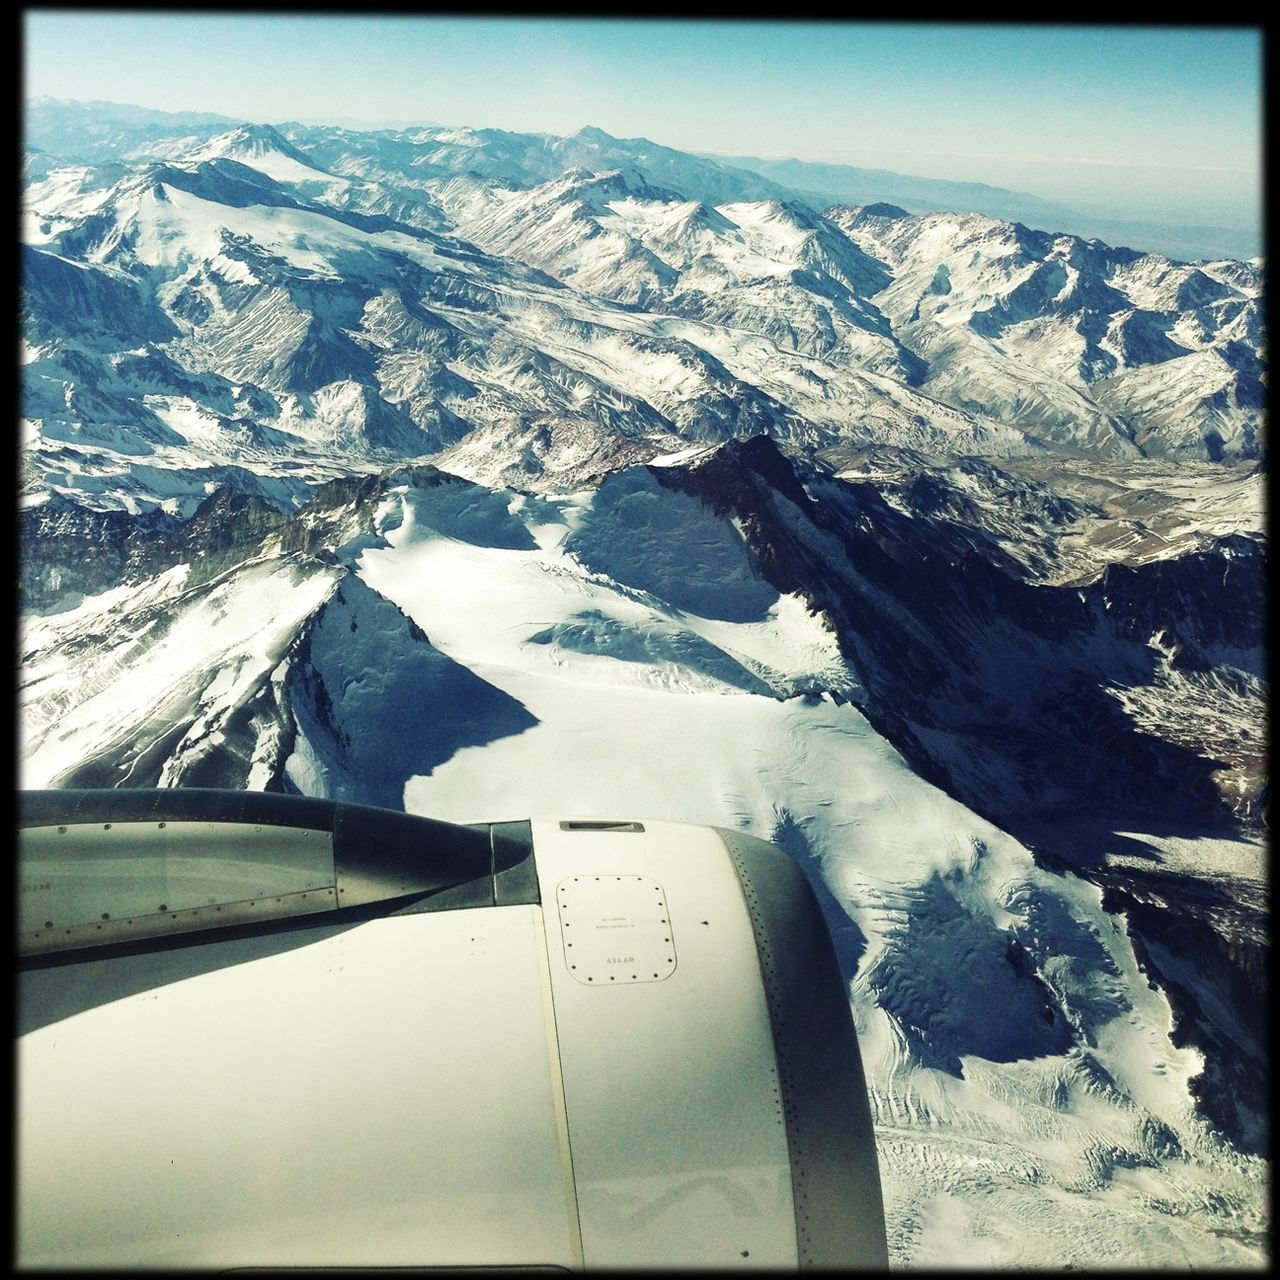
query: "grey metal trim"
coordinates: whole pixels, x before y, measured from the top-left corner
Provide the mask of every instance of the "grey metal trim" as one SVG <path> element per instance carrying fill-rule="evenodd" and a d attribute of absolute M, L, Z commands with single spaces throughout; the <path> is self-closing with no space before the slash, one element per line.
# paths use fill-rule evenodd
<path fill-rule="evenodd" d="M 199 788 L 130 788 L 72 789 L 23 790 L 18 793 L 18 828 L 112 822 L 205 821 L 231 822 L 332 832 L 335 802 L 292 795 Z"/>
<path fill-rule="evenodd" d="M 598 832 L 643 833 L 645 828 L 642 822 L 621 820 L 564 820 L 559 823 L 560 830 L 567 832 Z"/>
<path fill-rule="evenodd" d="M 181 788 L 29 791 L 19 793 L 19 868 L 32 871 L 33 885 L 48 891 L 42 872 L 50 854 L 67 842 L 76 844 L 88 869 L 106 871 L 99 858 L 134 858 L 141 868 L 163 868 L 166 856 L 232 858 L 252 834 L 261 867 L 295 870 L 291 885 L 267 889 L 251 879 L 224 887 L 225 895 L 173 907 L 157 904 L 97 907 L 83 919 L 64 919 L 53 902 L 48 926 L 19 929 L 18 948 L 21 957 L 47 957 L 84 948 L 116 947 L 156 940 L 172 945 L 184 935 L 237 927 L 284 926 L 297 917 L 329 913 L 429 911 L 540 902 L 528 821 L 463 826 L 389 810 L 288 795 Z"/>
<path fill-rule="evenodd" d="M 339 906 L 348 907 L 424 893 L 436 893 L 474 880 L 488 881 L 493 871 L 489 833 L 445 822 L 367 806 L 335 804 L 333 818 L 334 864 Z"/>
<path fill-rule="evenodd" d="M 814 892 L 796 863 L 778 847 L 743 833 L 717 828 L 739 877 L 754 932 L 772 1029 L 791 1164 L 799 1259 L 803 1268 L 887 1269 L 888 1261 L 882 1193 L 865 1078 L 846 991 L 827 928 Z"/>
<path fill-rule="evenodd" d="M 534 855 L 531 821 L 524 821 L 491 823 L 489 828 L 492 852 L 494 905 L 537 905 L 541 900 Z"/>

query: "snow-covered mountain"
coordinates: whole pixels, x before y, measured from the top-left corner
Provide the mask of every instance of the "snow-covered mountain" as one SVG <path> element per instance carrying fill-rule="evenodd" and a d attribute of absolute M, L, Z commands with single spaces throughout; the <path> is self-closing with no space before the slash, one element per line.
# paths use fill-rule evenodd
<path fill-rule="evenodd" d="M 184 403 L 183 379 L 215 373 L 256 398 L 245 423 L 384 457 L 424 454 L 467 439 L 455 463 L 474 478 L 556 484 L 603 473 L 615 458 L 653 457 L 683 443 L 764 433 L 811 447 L 882 441 L 920 449 L 1007 456 L 1050 448 L 1130 456 L 1245 458 L 1259 456 L 1263 393 L 1260 270 L 1248 264 L 1182 264 L 969 215 L 906 216 L 886 205 L 818 214 L 793 199 L 709 204 L 634 170 L 570 171 L 530 187 L 531 161 L 505 137 L 439 129 L 384 137 L 339 156 L 348 134 L 337 129 L 311 154 L 270 126 L 243 126 L 200 140 L 172 139 L 170 157 L 96 167 L 42 162 L 25 189 L 33 374 L 44 382 L 33 408 L 49 434 L 89 439 L 134 417 L 147 444 L 157 444 L 151 396 Z M 180 368 L 139 395 L 123 393 L 113 367 L 89 368 L 67 338 L 40 324 L 58 259 L 88 270 L 81 287 L 160 311 L 176 329 L 162 355 Z M 512 472 L 513 435 L 547 441 Z M 458 150 L 491 162 L 464 170 Z M 156 341 L 155 322 L 139 319 L 137 333 Z M 504 162 L 517 171 L 502 181 L 487 171 Z M 81 413 L 85 399 L 113 409 Z"/>
<path fill-rule="evenodd" d="M 727 203 L 717 208 L 648 185 L 636 171 L 616 170 L 599 175 L 574 169 L 527 192 L 461 180 L 443 186 L 437 197 L 460 233 L 491 252 L 519 258 L 580 290 L 655 311 L 758 334 L 782 348 L 835 363 L 849 362 L 910 384 L 919 380 L 924 368 L 896 342 L 883 315 L 866 300 L 890 281 L 883 266 L 803 205 L 776 201 Z"/>
<path fill-rule="evenodd" d="M 997 416 L 1042 422 L 1048 435 L 1081 417 L 1079 396 L 1091 402 L 1095 412 L 1125 426 L 1135 444 L 1150 454 L 1248 457 L 1257 453 L 1263 399 L 1261 270 L 1256 264 L 1233 262 L 1185 264 L 1069 236 L 1053 236 L 976 215 L 934 214 L 913 218 L 888 205 L 829 211 L 828 216 L 865 249 L 889 263 L 894 279 L 875 299 L 908 345 L 922 352 L 931 370 L 922 387 L 943 399 L 972 403 Z"/>
<path fill-rule="evenodd" d="M 331 796 L 466 821 L 532 814 L 643 815 L 746 829 L 789 848 L 817 888 L 842 957 L 867 1062 L 895 1264 L 1259 1266 L 1268 1222 L 1265 660 L 1264 397 L 1261 263 L 1182 263 L 969 214 L 908 215 L 884 204 L 822 211 L 713 162 L 587 129 L 570 139 L 438 127 L 382 132 L 113 115 L 44 102 L 30 110 L 24 183 L 19 746 L 23 786 L 225 786 Z"/>

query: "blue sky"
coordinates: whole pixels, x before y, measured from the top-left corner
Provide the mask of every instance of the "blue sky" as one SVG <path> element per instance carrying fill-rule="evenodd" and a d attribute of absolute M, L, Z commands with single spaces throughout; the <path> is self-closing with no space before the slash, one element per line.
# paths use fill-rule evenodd
<path fill-rule="evenodd" d="M 769 22 L 430 16 L 299 16 L 171 12 L 30 10 L 24 14 L 24 93 L 82 100 L 102 99 L 168 110 L 207 110 L 249 120 L 334 119 L 435 122 L 565 134 L 591 123 L 621 137 L 641 136 L 685 150 L 831 161 L 1004 186 L 1129 216 L 1236 224 L 1258 217 L 1262 154 L 1262 32 L 1256 28 Z"/>

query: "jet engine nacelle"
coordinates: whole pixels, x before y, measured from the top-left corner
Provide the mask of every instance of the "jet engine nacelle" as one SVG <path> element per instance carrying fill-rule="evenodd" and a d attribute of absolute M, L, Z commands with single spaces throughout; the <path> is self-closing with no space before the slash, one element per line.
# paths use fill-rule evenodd
<path fill-rule="evenodd" d="M 848 998 L 817 900 L 797 865 L 777 847 L 737 832 L 658 821 L 527 821 L 458 826 L 370 808 L 295 797 L 180 789 L 28 792 L 20 796 L 17 1260 L 20 1266 L 205 1267 L 885 1267 L 887 1260 L 881 1192 L 867 1095 Z"/>

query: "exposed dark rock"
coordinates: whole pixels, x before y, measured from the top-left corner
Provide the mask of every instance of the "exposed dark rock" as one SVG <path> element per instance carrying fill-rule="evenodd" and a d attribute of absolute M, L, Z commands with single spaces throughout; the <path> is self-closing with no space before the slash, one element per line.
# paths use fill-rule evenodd
<path fill-rule="evenodd" d="M 418 487 L 443 483 L 471 487 L 468 482 L 423 465 L 337 479 L 317 486 L 310 501 L 296 513 L 284 513 L 260 497 L 228 486 L 214 491 L 186 521 L 157 511 L 135 516 L 119 510 L 100 511 L 83 508 L 60 496 L 24 509 L 19 515 L 19 595 L 22 608 L 42 612 L 116 585 L 142 581 L 178 564 L 191 563 L 188 585 L 195 586 L 256 555 L 302 553 L 331 561 L 337 548 L 359 534 L 372 535 L 375 500 L 388 483 L 410 481 Z"/>
<path fill-rule="evenodd" d="M 1133 874 L 1107 865 L 1106 850 L 1124 851 L 1123 831 L 1230 834 L 1243 816 L 1256 826 L 1258 814 L 1235 814 L 1215 775 L 1225 762 L 1189 745 L 1176 699 L 1164 727 L 1136 725 L 1106 688 L 1153 683 L 1160 669 L 1152 634 L 1184 637 L 1181 662 L 1200 671 L 1222 664 L 1224 651 L 1248 670 L 1261 663 L 1266 555 L 1260 543 L 1229 537 L 1198 553 L 1132 568 L 1115 566 L 1087 588 L 1033 585 L 966 528 L 936 518 L 964 506 L 936 477 L 907 490 L 919 503 L 908 515 L 885 502 L 873 483 L 846 484 L 814 464 L 789 458 L 770 440 L 732 442 L 686 467 L 653 469 L 662 484 L 696 496 L 716 513 L 735 517 L 759 573 L 779 591 L 797 592 L 828 615 L 865 688 L 859 707 L 921 774 L 1029 845 L 1045 864 L 1068 866 L 1107 888 L 1111 909 L 1125 909 L 1136 943 L 1179 1014 L 1179 1035 L 1213 1059 L 1197 1087 L 1204 1112 L 1251 1150 L 1258 1147 L 1266 1077 L 1230 1056 L 1231 1037 L 1196 999 L 1196 989 L 1225 990 L 1259 1053 L 1266 1027 L 1258 1019 L 1267 999 L 1264 954 L 1234 927 L 1219 937 L 1197 898 L 1204 886 L 1194 878 L 1172 877 L 1159 905 L 1134 905 Z M 1025 957 L 1012 949 L 1005 958 L 1024 977 Z M 1180 947 L 1188 971 L 1165 962 Z"/>

